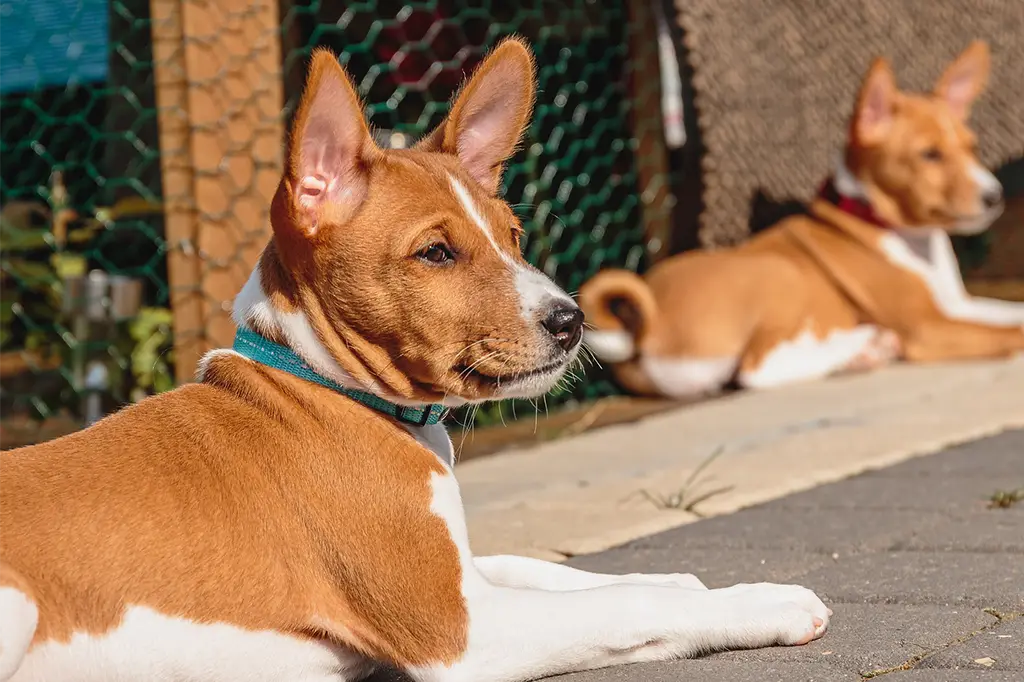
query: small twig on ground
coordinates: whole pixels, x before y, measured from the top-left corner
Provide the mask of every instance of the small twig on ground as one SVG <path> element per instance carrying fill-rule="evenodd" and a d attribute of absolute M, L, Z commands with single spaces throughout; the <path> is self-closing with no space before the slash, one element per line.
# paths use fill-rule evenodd
<path fill-rule="evenodd" d="M 590 428 L 607 408 L 607 401 L 598 401 L 588 408 L 580 418 L 566 426 L 559 435 L 562 436 L 569 436 L 578 434 L 583 432 Z"/>

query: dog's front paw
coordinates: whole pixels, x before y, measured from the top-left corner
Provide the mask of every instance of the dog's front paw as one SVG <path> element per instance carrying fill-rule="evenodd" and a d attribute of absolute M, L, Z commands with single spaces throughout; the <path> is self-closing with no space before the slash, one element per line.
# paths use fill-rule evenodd
<path fill-rule="evenodd" d="M 737 585 L 726 589 L 736 601 L 736 605 L 747 625 L 746 633 L 753 641 L 743 643 L 747 646 L 756 647 L 775 644 L 788 645 L 802 645 L 822 636 L 827 629 L 832 612 L 811 590 L 795 585 L 781 585 L 766 583 Z"/>
<path fill-rule="evenodd" d="M 903 347 L 901 339 L 897 333 L 888 329 L 882 329 L 876 337 L 874 344 L 877 358 L 883 363 L 889 363 L 900 359 L 903 353 Z"/>
<path fill-rule="evenodd" d="M 878 329 L 871 341 L 851 360 L 847 364 L 843 369 L 847 372 L 860 372 L 875 369 L 892 363 L 898 360 L 903 352 L 901 340 L 896 333 L 888 329 Z"/>

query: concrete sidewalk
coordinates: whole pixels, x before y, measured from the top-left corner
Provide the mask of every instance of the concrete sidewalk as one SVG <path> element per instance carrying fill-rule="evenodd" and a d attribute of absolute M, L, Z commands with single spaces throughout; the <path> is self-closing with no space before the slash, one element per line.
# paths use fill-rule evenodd
<path fill-rule="evenodd" d="M 682 407 L 643 419 L 460 464 L 456 467 L 475 554 L 525 554 L 556 561 L 609 548 L 637 538 L 783 496 L 1014 427 L 1024 427 L 1024 357 L 1014 361 L 890 367 L 886 370 L 760 392 L 750 391 L 713 401 Z M 686 482 L 715 451 L 722 453 L 687 486 Z M 653 503 L 644 493 L 670 501 L 668 509 Z M 700 496 L 718 490 L 716 494 L 690 507 Z"/>
<path fill-rule="evenodd" d="M 693 572 L 713 588 L 743 582 L 765 581 L 801 584 L 816 591 L 836 612 L 826 637 L 807 646 L 722 653 L 695 660 L 621 667 L 558 677 L 559 682 L 674 682 L 678 681 L 793 682 L 808 680 L 823 682 L 884 678 L 893 682 L 1024 681 L 1024 502 L 1010 508 L 991 508 L 987 500 L 998 490 L 1024 487 L 1024 430 L 1015 430 L 783 498 L 732 514 L 699 522 L 568 562 L 576 567 L 603 572 Z"/>

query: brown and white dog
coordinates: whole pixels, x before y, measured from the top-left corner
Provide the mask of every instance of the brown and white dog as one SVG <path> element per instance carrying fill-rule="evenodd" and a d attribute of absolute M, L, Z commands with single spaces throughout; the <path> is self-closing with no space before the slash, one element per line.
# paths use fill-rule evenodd
<path fill-rule="evenodd" d="M 316 52 L 292 134 L 286 170 L 272 205 L 273 238 L 234 306 L 243 350 L 214 350 L 202 360 L 198 382 L 129 407 L 82 432 L 0 456 L 0 680 L 344 681 L 361 679 L 385 661 L 423 682 L 512 681 L 613 664 L 691 655 L 701 651 L 806 642 L 823 634 L 831 613 L 813 593 L 801 587 L 758 583 L 708 591 L 693 575 L 597 575 L 523 557 L 472 557 L 444 425 L 426 420 L 427 407 L 542 394 L 556 383 L 577 355 L 583 316 L 570 297 L 523 260 L 518 247 L 521 228 L 509 206 L 496 196 L 502 170 L 530 117 L 535 89 L 531 54 L 523 43 L 510 39 L 490 55 L 458 97 L 446 122 L 410 151 L 386 151 L 373 144 L 356 93 L 333 55 Z"/>
<path fill-rule="evenodd" d="M 743 387 L 760 388 L 819 378 L 845 370 L 869 368 L 901 357 L 911 362 L 1004 357 L 1024 349 L 1024 304 L 972 298 L 965 291 L 948 235 L 982 232 L 1002 211 L 1002 186 L 975 158 L 974 135 L 965 125 L 970 106 L 985 85 L 989 70 L 989 48 L 976 42 L 949 66 L 930 96 L 898 91 L 888 62 L 879 58 L 870 68 L 857 99 L 844 160 L 806 216 L 793 216 L 736 248 L 683 253 L 656 265 L 643 278 L 621 269 L 600 272 L 580 289 L 580 303 L 592 327 L 583 339 L 599 358 L 611 364 L 618 380 L 628 391 L 681 398 L 713 392 L 734 380 Z"/>

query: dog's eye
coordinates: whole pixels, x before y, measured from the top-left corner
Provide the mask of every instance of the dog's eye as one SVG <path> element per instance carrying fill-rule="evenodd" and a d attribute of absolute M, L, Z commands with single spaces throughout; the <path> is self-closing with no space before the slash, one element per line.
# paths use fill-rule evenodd
<path fill-rule="evenodd" d="M 941 161 L 943 159 L 943 155 L 941 151 L 936 147 L 930 147 L 921 152 L 921 157 L 928 161 L 935 162 Z"/>
<path fill-rule="evenodd" d="M 432 264 L 441 265 L 454 261 L 454 256 L 448 246 L 439 242 L 429 245 L 417 254 L 419 258 Z"/>

